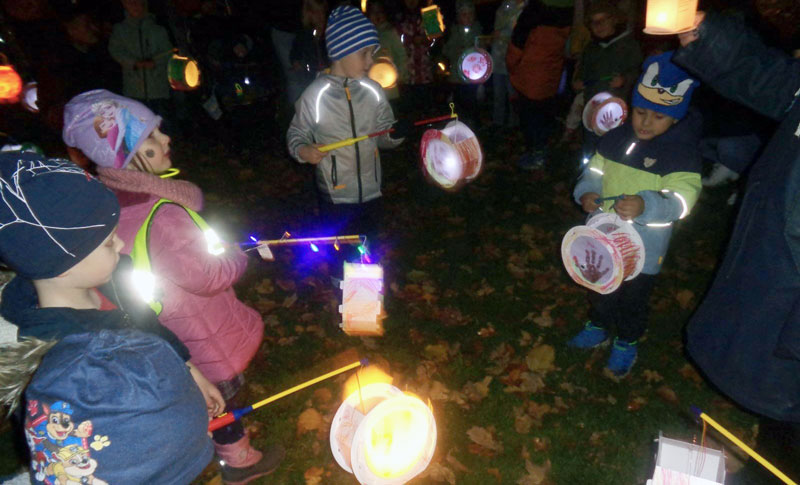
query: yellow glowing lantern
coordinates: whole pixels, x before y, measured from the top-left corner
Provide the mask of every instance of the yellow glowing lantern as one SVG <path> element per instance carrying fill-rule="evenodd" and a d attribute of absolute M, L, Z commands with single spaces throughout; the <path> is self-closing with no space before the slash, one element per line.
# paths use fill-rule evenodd
<path fill-rule="evenodd" d="M 368 0 L 361 0 L 361 11 L 364 13 L 366 13 Z"/>
<path fill-rule="evenodd" d="M 443 35 L 445 30 L 444 20 L 441 11 L 437 5 L 434 4 L 421 9 L 422 21 L 422 25 L 428 39 L 431 39 L 439 37 Z"/>
<path fill-rule="evenodd" d="M 378 57 L 375 60 L 368 73 L 369 78 L 379 83 L 383 89 L 390 89 L 396 86 L 397 82 L 398 74 L 397 68 L 390 58 L 386 57 Z"/>
<path fill-rule="evenodd" d="M 330 442 L 333 454 L 338 464 L 345 470 L 354 474 L 359 483 L 366 485 L 399 485 L 407 482 L 422 472 L 429 464 L 435 449 L 437 434 L 434 417 L 431 408 L 415 396 L 403 392 L 396 387 L 382 382 L 363 386 L 349 396 L 339 408 L 331 424 Z"/>
<path fill-rule="evenodd" d="M 647 0 L 646 24 L 644 29 L 644 33 L 656 35 L 670 35 L 689 31 L 694 28 L 695 17 L 697 10 L 697 0 Z"/>
<path fill-rule="evenodd" d="M 190 91 L 195 89 L 200 86 L 200 70 L 196 61 L 187 57 L 176 54 L 168 61 L 168 75 L 170 86 L 177 91 Z"/>
<path fill-rule="evenodd" d="M 343 293 L 342 304 L 339 308 L 343 320 L 340 326 L 346 334 L 353 336 L 381 336 L 384 332 L 382 320 L 385 316 L 383 304 L 383 273 L 382 266 L 375 264 L 350 263 L 344 262 L 344 278 L 340 285 Z"/>
<path fill-rule="evenodd" d="M 16 103 L 18 100 L 23 87 L 22 80 L 18 74 L 11 65 L 0 65 L 0 103 Z"/>

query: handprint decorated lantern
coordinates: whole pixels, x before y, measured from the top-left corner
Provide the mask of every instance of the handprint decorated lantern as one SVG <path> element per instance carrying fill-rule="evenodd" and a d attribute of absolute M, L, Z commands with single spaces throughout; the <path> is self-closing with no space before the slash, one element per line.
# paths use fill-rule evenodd
<path fill-rule="evenodd" d="M 562 241 L 561 251 L 563 263 L 569 275 L 576 283 L 602 294 L 613 293 L 623 281 L 633 279 L 641 272 L 645 259 L 645 250 L 642 239 L 631 223 L 614 214 L 601 213 L 591 218 L 586 225 L 575 226 L 567 232 Z"/>
<path fill-rule="evenodd" d="M 458 65 L 460 78 L 468 83 L 477 84 L 482 84 L 491 76 L 493 67 L 491 55 L 484 49 L 477 47 L 471 47 L 463 52 L 459 59 Z"/>
<path fill-rule="evenodd" d="M 445 189 L 454 190 L 475 179 L 480 172 L 482 167 L 483 155 L 481 147 L 474 133 L 463 123 L 457 120 L 451 122 L 442 130 L 431 129 L 424 132 L 420 145 L 420 152 L 423 171 L 430 180 Z"/>
<path fill-rule="evenodd" d="M 601 92 L 592 97 L 586 104 L 583 111 L 582 116 L 584 126 L 587 130 L 591 131 L 600 136 L 619 126 L 626 120 L 628 112 L 627 105 L 623 99 L 614 96 L 607 92 Z"/>

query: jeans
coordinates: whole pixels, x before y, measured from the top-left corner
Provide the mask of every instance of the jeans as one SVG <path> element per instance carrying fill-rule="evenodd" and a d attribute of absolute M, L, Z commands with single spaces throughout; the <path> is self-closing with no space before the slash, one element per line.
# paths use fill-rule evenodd
<path fill-rule="evenodd" d="M 532 153 L 544 151 L 550 135 L 559 122 L 556 119 L 557 107 L 556 98 L 553 97 L 542 100 L 532 100 L 521 95 L 516 105 L 521 130 L 523 134 L 527 151 Z"/>
<path fill-rule="evenodd" d="M 506 126 L 515 126 L 518 122 L 511 105 L 510 98 L 515 91 L 510 82 L 510 78 L 508 74 L 500 74 L 496 73 L 492 75 L 493 83 L 493 113 L 492 120 L 495 125 Z"/>
<path fill-rule="evenodd" d="M 591 306 L 590 317 L 593 324 L 608 330 L 616 330 L 617 337 L 621 340 L 628 342 L 634 342 L 641 338 L 646 330 L 649 311 L 649 301 L 655 282 L 656 275 L 640 274 L 632 280 L 623 282 L 617 290 L 609 294 L 604 295 L 593 292 L 589 295 Z"/>

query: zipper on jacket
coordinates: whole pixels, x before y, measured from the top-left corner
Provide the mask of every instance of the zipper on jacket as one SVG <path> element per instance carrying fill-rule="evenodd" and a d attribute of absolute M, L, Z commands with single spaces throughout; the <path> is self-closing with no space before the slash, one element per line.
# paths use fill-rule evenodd
<path fill-rule="evenodd" d="M 375 181 L 378 182 L 379 180 L 377 163 L 379 154 L 378 148 L 376 146 L 374 153 L 374 173 Z"/>
<path fill-rule="evenodd" d="M 360 154 L 358 144 L 357 142 L 354 146 L 356 158 L 357 179 L 358 185 L 358 199 L 359 203 L 363 203 L 362 188 Z M 350 116 L 352 135 L 354 138 L 358 136 L 356 132 L 355 124 L 355 120 L 350 91 L 347 85 L 349 79 L 345 79 L 344 84 L 344 88 L 346 93 Z"/>
<path fill-rule="evenodd" d="M 332 185 L 334 189 L 335 190 L 338 184 L 338 178 L 336 161 L 336 157 L 333 155 L 331 155 L 332 162 L 331 169 L 331 179 Z"/>

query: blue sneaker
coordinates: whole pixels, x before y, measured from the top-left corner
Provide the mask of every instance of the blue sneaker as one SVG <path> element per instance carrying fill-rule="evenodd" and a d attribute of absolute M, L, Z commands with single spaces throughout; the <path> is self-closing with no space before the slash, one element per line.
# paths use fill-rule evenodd
<path fill-rule="evenodd" d="M 517 164 L 520 169 L 528 171 L 537 170 L 544 168 L 545 161 L 545 157 L 544 152 L 540 151 L 535 152 L 523 154 L 518 161 Z"/>
<path fill-rule="evenodd" d="M 589 349 L 608 344 L 608 336 L 605 329 L 596 325 L 595 325 L 590 321 L 585 323 L 583 330 L 569 341 L 568 341 L 567 345 L 571 347 L 582 349 Z"/>
<path fill-rule="evenodd" d="M 610 357 L 605 370 L 609 372 L 611 377 L 617 379 L 622 379 L 628 375 L 636 360 L 638 352 L 637 342 L 626 342 L 615 338 Z"/>

